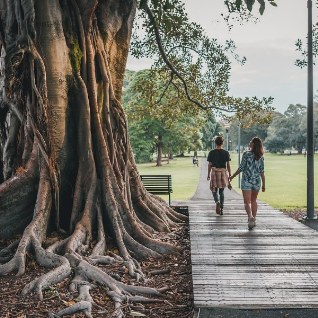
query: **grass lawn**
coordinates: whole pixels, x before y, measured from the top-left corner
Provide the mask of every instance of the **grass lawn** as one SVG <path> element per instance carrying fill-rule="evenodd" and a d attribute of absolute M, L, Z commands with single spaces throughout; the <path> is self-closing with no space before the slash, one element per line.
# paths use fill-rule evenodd
<path fill-rule="evenodd" d="M 282 209 L 305 208 L 307 203 L 306 191 L 307 173 L 306 169 L 307 163 L 307 159 L 302 155 L 291 155 L 291 156 L 266 153 L 265 158 L 266 192 L 264 193 L 260 192 L 259 199 L 267 203 L 276 208 Z M 172 174 L 172 180 L 173 192 L 170 198 L 174 201 L 180 200 L 181 201 L 190 199 L 194 193 L 199 179 L 200 169 L 192 164 L 192 157 L 186 157 L 172 159 L 169 164 L 163 163 L 163 167 L 155 167 L 155 163 L 139 164 L 138 167 L 140 174 Z M 315 155 L 315 207 L 318 208 L 318 154 Z M 237 168 L 237 153 L 231 153 L 231 158 L 232 174 Z M 233 180 L 232 184 L 236 191 L 241 191 L 238 187 L 238 177 Z M 167 201 L 169 196 L 161 196 Z M 201 160 L 206 160 L 206 158 L 198 158 Z"/>
<path fill-rule="evenodd" d="M 169 165 L 165 161 L 161 167 L 156 167 L 154 163 L 138 164 L 138 170 L 140 174 L 172 174 L 172 184 L 173 192 L 171 195 L 171 201 L 182 201 L 187 200 L 191 198 L 195 192 L 199 180 L 200 172 L 200 160 L 204 159 L 206 158 L 199 158 L 199 167 L 193 166 L 192 161 L 192 157 L 184 157 L 180 158 L 175 158 L 169 162 Z M 166 200 L 168 200 L 168 196 L 161 196 Z"/>

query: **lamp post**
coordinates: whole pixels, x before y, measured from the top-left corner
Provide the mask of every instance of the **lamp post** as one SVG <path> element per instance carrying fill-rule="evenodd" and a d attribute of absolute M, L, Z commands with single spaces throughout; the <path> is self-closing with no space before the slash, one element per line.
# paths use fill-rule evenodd
<path fill-rule="evenodd" d="M 229 133 L 229 129 L 227 127 L 225 131 L 226 131 L 226 150 L 229 151 L 229 135 L 228 137 Z"/>
<path fill-rule="evenodd" d="M 307 73 L 308 84 L 307 91 L 307 219 L 315 219 L 314 210 L 314 141 L 313 134 L 314 136 L 313 125 L 313 61 L 312 38 L 312 0 L 307 0 L 308 16 L 308 56 L 307 60 L 308 64 Z"/>
<path fill-rule="evenodd" d="M 241 124 L 239 121 L 238 130 L 238 168 L 240 165 L 240 160 L 241 152 L 240 154 L 241 142 Z M 240 173 L 238 176 L 238 188 L 240 188 Z"/>
<path fill-rule="evenodd" d="M 225 129 L 226 137 L 226 149 L 228 152 L 229 148 L 229 131 L 230 123 L 226 121 L 226 122 L 223 123 Z"/>

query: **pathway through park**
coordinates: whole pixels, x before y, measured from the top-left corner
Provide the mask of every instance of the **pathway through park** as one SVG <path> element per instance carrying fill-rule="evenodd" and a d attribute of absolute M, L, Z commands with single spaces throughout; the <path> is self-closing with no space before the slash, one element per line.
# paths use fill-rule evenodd
<path fill-rule="evenodd" d="M 259 211 L 257 217 L 257 225 L 251 232 L 247 228 L 247 217 L 244 209 L 242 197 L 239 193 L 225 189 L 225 204 L 223 217 L 216 215 L 213 201 L 206 178 L 207 174 L 207 162 L 203 158 L 200 163 L 201 169 L 200 181 L 195 194 L 187 203 L 189 207 L 191 252 L 194 298 L 194 304 L 197 309 L 199 318 L 236 317 L 283 317 L 287 318 L 300 317 L 318 317 L 318 232 L 295 220 L 266 204 L 259 202 Z M 237 178 L 232 181 L 237 183 Z"/>

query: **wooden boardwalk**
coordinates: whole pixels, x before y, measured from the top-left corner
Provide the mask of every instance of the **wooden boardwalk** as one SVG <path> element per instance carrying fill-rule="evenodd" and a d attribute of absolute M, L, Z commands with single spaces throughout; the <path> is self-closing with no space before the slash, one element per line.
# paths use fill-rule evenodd
<path fill-rule="evenodd" d="M 227 201 L 223 216 L 216 216 L 211 200 L 189 201 L 191 250 L 194 296 L 194 303 L 196 307 L 223 307 L 253 309 L 258 308 L 318 308 L 318 232 L 264 204 L 260 204 L 257 220 L 257 225 L 251 232 L 247 228 L 247 218 L 243 208 L 242 200 L 233 199 Z"/>
<path fill-rule="evenodd" d="M 251 232 L 247 228 L 247 217 L 245 213 L 241 196 L 235 192 L 226 190 L 226 203 L 223 216 L 217 216 L 214 211 L 214 204 L 209 191 L 203 195 L 198 186 L 198 191 L 192 200 L 187 203 L 189 207 L 192 269 L 195 307 L 202 308 L 272 309 L 279 308 L 318 308 L 318 232 L 295 220 L 265 204 L 259 204 L 259 210 L 257 218 L 257 225 Z"/>

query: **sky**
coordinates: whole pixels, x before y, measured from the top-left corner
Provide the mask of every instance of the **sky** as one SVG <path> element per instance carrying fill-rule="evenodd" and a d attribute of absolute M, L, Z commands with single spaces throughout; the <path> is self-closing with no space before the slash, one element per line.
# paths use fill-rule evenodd
<path fill-rule="evenodd" d="M 200 23 L 204 28 L 209 36 L 218 39 L 220 43 L 224 43 L 228 39 L 234 40 L 237 48 L 236 53 L 247 58 L 246 64 L 242 66 L 233 60 L 229 89 L 229 94 L 238 97 L 249 97 L 256 96 L 260 98 L 272 96 L 274 100 L 272 105 L 280 112 L 284 112 L 290 104 L 299 104 L 307 105 L 307 68 L 301 69 L 294 64 L 297 58 L 301 58 L 300 53 L 296 51 L 295 43 L 297 39 L 302 39 L 306 44 L 307 28 L 307 0 L 276 0 L 278 6 L 274 7 L 268 4 L 263 15 L 256 24 L 252 22 L 242 25 L 237 24 L 230 32 L 221 16 L 221 12 L 226 12 L 223 0 L 183 0 L 185 4 L 190 20 Z M 150 60 L 138 60 L 128 57 L 127 69 L 138 70 L 151 66 Z M 314 93 L 318 88 L 318 68 L 314 67 Z M 317 11 L 314 7 L 313 14 L 313 23 L 317 22 Z"/>

